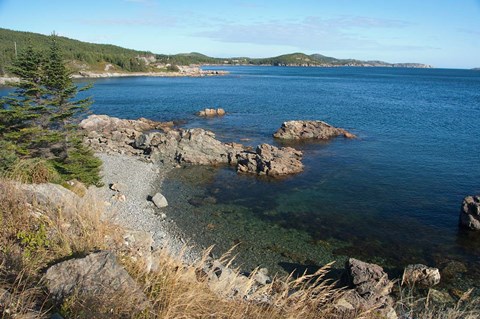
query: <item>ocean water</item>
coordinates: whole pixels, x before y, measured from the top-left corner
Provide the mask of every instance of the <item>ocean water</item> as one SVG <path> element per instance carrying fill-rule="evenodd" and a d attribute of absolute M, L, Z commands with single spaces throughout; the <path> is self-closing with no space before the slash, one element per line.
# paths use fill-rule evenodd
<path fill-rule="evenodd" d="M 238 243 L 239 260 L 244 267 L 267 266 L 271 269 L 288 271 L 300 266 L 320 266 L 332 260 L 342 261 L 349 256 L 382 264 L 394 274 L 410 263 L 423 263 L 440 268 L 447 284 L 461 281 L 468 285 L 480 286 L 480 234 L 459 229 L 458 222 L 460 205 L 464 196 L 480 193 L 480 72 L 467 70 L 371 68 L 233 67 L 228 67 L 229 76 L 200 78 L 135 78 L 99 79 L 88 93 L 94 96 L 93 112 L 126 118 L 146 117 L 156 120 L 178 120 L 183 127 L 201 127 L 214 131 L 223 142 L 234 141 L 253 146 L 264 142 L 282 146 L 272 135 L 284 121 L 296 119 L 321 120 L 353 132 L 359 139 L 349 140 L 339 138 L 326 142 L 306 142 L 287 144 L 303 151 L 305 168 L 303 173 L 278 180 L 237 175 L 232 168 L 191 168 L 175 171 L 163 186 L 170 203 L 168 215 L 202 245 L 216 244 L 221 252 Z M 223 107 L 228 113 L 223 118 L 204 119 L 194 116 L 195 112 L 207 107 Z"/>

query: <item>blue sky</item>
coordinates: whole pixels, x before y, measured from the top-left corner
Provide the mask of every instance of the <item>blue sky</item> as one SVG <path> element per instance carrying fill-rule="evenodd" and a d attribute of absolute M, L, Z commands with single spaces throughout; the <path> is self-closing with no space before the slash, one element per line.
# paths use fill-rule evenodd
<path fill-rule="evenodd" d="M 262 1 L 246 0 L 179 0 L 173 1 L 153 0 L 0 0 L 0 27 L 17 30 L 49 34 L 54 31 L 61 35 L 89 42 L 108 43 L 130 48 L 168 54 L 194 51 L 217 57 L 248 56 L 253 57 L 264 57 L 295 52 L 318 53 L 339 58 L 352 58 L 393 62 L 419 62 L 447 68 L 465 68 L 480 67 L 480 0 L 335 0 Z"/>

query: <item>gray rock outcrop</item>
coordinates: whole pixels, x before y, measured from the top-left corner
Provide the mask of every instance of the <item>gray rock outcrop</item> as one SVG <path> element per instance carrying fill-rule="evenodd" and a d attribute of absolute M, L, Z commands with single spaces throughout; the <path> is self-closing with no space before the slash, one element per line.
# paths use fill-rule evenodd
<path fill-rule="evenodd" d="M 282 123 L 282 126 L 272 135 L 276 138 L 290 140 L 310 139 L 325 140 L 339 136 L 343 136 L 347 138 L 355 138 L 355 135 L 341 128 L 336 128 L 325 122 L 321 121 L 290 121 Z"/>
<path fill-rule="evenodd" d="M 476 230 L 476 231 L 480 230 L 480 195 L 475 196 L 469 196 L 465 197 L 462 203 L 460 214 L 460 225 L 471 230 Z"/>
<path fill-rule="evenodd" d="M 161 161 L 165 163 L 178 164 L 207 165 L 229 165 L 236 166 L 237 172 L 272 176 L 272 177 L 298 173 L 303 170 L 302 153 L 290 147 L 277 148 L 268 144 L 261 144 L 254 151 L 250 148 L 236 143 L 224 143 L 216 139 L 214 133 L 200 128 L 186 129 L 173 129 L 169 123 L 160 123 L 142 119 L 136 121 L 132 120 L 123 120 L 102 115 L 93 115 L 82 121 L 80 125 L 86 132 L 85 143 L 97 151 L 109 153 L 115 152 L 146 157 L 155 162 Z"/>
<path fill-rule="evenodd" d="M 85 296 L 101 296 L 110 295 L 110 297 L 126 294 L 138 307 L 146 307 L 146 298 L 137 285 L 124 268 L 117 263 L 115 255 L 111 252 L 107 251 L 101 251 L 89 255 L 83 258 L 79 258 L 65 261 L 51 266 L 47 271 L 43 279 L 50 294 L 57 300 L 62 300 L 74 293 Z"/>
<path fill-rule="evenodd" d="M 0 182 L 0 192 L 7 192 L 8 188 L 12 188 L 22 201 L 24 205 L 26 205 L 30 214 L 34 217 L 39 217 L 44 215 L 55 214 L 60 211 L 67 217 L 74 215 L 76 212 L 77 208 L 81 206 L 81 199 L 78 195 L 62 186 L 57 184 L 48 183 L 38 184 L 26 184 L 14 182 Z"/>
<path fill-rule="evenodd" d="M 299 173 L 299 172 L 303 171 L 303 165 L 301 161 L 303 153 L 301 152 L 289 147 L 278 148 L 268 144 L 262 144 L 257 147 L 255 151 L 244 151 L 237 154 L 237 172 L 244 173 L 251 173 L 260 175 L 277 176 Z"/>
<path fill-rule="evenodd" d="M 412 286 L 431 287 L 439 283 L 441 278 L 439 269 L 431 267 L 426 266 L 421 264 L 412 264 L 414 265 L 409 265 L 405 268 L 404 273 L 402 279 L 402 284 L 406 284 Z"/>
<path fill-rule="evenodd" d="M 171 130 L 167 132 L 154 132 L 143 134 L 137 138 L 134 144 L 136 148 L 144 150 L 144 152 L 150 154 L 150 157 L 155 160 L 170 161 L 180 163 L 204 165 L 234 164 L 236 158 L 236 154 L 244 149 L 243 145 L 232 143 L 223 143 L 216 139 L 214 133 L 200 128 L 186 129 Z"/>
<path fill-rule="evenodd" d="M 346 291 L 345 295 L 341 299 L 337 301 L 337 308 L 346 312 L 355 310 L 366 311 L 372 310 L 374 314 L 380 318 L 386 318 L 393 319 L 398 318 L 392 306 L 394 302 L 390 296 L 392 288 L 392 283 L 388 278 L 387 274 L 383 270 L 383 268 L 375 264 L 367 263 L 350 257 L 347 263 L 346 268 L 348 275 L 350 290 Z"/>
<path fill-rule="evenodd" d="M 143 132 L 154 130 L 167 131 L 174 127 L 172 122 L 161 123 L 142 118 L 135 120 L 131 120 L 121 119 L 104 115 L 91 115 L 81 122 L 80 127 L 85 131 L 84 143 L 96 151 L 108 153 L 123 153 L 127 154 L 140 155 L 142 152 L 131 147 L 137 137 L 143 134 Z"/>

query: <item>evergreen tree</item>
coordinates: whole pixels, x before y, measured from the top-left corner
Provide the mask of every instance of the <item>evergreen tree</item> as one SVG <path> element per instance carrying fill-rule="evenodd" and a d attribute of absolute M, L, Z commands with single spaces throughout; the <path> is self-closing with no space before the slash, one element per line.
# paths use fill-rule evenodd
<path fill-rule="evenodd" d="M 24 100 L 30 99 L 34 99 L 38 102 L 43 93 L 41 84 L 42 80 L 42 68 L 43 58 L 41 54 L 33 49 L 33 46 L 29 43 L 26 50 L 20 53 L 19 57 L 14 61 L 10 70 L 12 74 L 20 79 L 20 81 L 17 85 L 16 93 L 18 97 L 23 97 Z"/>
<path fill-rule="evenodd" d="M 14 93 L 0 100 L 0 135 L 3 141 L 7 143 L 13 143 L 10 148 L 15 148 L 17 153 L 24 155 L 29 154 L 28 149 L 33 146 L 41 133 L 41 129 L 35 125 L 34 121 L 40 117 L 44 108 L 40 103 L 42 93 L 41 82 L 42 78 L 41 69 L 42 56 L 29 45 L 25 51 L 20 54 L 18 58 L 14 61 L 11 72 L 21 80 L 16 85 L 16 89 Z"/>
<path fill-rule="evenodd" d="M 90 97 L 83 99 L 75 99 L 78 93 L 90 88 L 90 85 L 80 89 L 72 82 L 71 73 L 65 66 L 60 49 L 58 45 L 58 37 L 52 33 L 51 42 L 48 58 L 45 63 L 44 80 L 46 102 L 50 119 L 50 125 L 56 129 L 62 130 L 69 128 L 66 126 L 74 124 L 81 114 L 85 114 L 92 102 Z"/>
<path fill-rule="evenodd" d="M 0 144 L 4 151 L 0 153 L 0 160 L 11 163 L 13 156 L 19 159 L 40 158 L 46 160 L 66 179 L 76 178 L 89 184 L 98 184 L 100 180 L 99 174 L 100 160 L 94 157 L 92 151 L 86 148 L 81 142 L 82 138 L 78 130 L 77 123 L 87 111 L 92 102 L 91 98 L 78 99 L 77 95 L 80 91 L 87 90 L 90 86 L 79 89 L 73 82 L 62 58 L 62 54 L 58 44 L 56 34 L 51 35 L 51 44 L 48 54 L 44 57 L 30 46 L 17 58 L 11 72 L 20 78 L 14 93 L 0 100 Z M 5 163 L 2 170 L 9 169 Z"/>

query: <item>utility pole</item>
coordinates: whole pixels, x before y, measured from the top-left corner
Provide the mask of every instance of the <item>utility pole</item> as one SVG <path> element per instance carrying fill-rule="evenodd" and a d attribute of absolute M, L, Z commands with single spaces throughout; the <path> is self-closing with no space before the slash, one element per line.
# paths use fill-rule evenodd
<path fill-rule="evenodd" d="M 17 58 L 17 45 L 15 40 L 14 43 L 14 48 L 15 54 L 15 58 Z"/>

